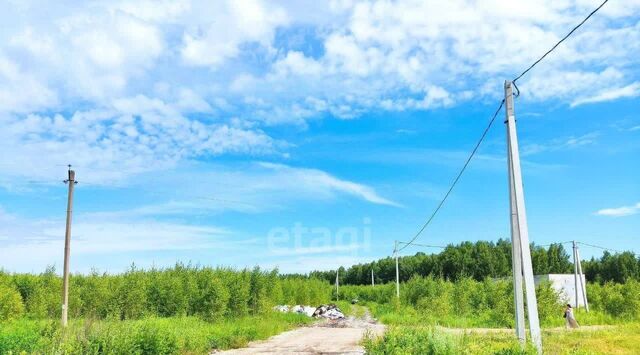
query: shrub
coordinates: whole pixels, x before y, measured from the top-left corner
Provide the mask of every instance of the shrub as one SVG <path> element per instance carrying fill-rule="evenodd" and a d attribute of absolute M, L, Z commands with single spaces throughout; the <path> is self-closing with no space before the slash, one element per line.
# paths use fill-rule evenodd
<path fill-rule="evenodd" d="M 10 320 L 18 318 L 22 316 L 24 312 L 24 305 L 20 294 L 13 285 L 0 279 L 0 321 Z"/>

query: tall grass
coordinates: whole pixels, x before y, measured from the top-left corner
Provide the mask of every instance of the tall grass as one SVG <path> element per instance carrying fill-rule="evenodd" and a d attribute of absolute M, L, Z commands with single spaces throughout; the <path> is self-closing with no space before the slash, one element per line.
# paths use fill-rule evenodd
<path fill-rule="evenodd" d="M 259 316 L 251 316 L 210 322 L 194 317 L 178 317 L 164 318 L 150 317 L 139 320 L 103 320 L 97 321 L 76 319 L 71 321 L 67 329 L 62 329 L 56 320 L 32 320 L 24 319 L 5 322 L 0 325 L 0 354 L 134 354 L 179 354 L 190 353 L 205 354 L 214 349 L 227 349 L 245 346 L 250 340 L 263 339 L 294 327 L 309 323 L 311 319 L 303 315 L 274 313 L 270 312 Z"/>
<path fill-rule="evenodd" d="M 529 345 L 522 348 L 515 338 L 502 338 L 497 341 L 487 336 L 481 337 L 464 334 L 452 334 L 430 327 L 419 326 L 417 327 L 392 327 L 380 338 L 365 338 L 364 345 L 367 353 L 372 355 L 383 354 L 413 354 L 436 355 L 481 354 L 492 354 L 509 355 L 513 354 L 532 355 L 537 354 L 534 348 Z"/>

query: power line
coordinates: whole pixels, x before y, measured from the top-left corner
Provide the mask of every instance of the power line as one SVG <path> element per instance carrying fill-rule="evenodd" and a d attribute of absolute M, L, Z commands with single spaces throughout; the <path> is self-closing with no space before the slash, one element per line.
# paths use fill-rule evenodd
<path fill-rule="evenodd" d="M 491 127 L 497 115 L 504 104 L 504 98 L 500 104 L 494 115 L 485 129 L 480 139 L 462 168 L 454 180 L 451 186 L 445 195 L 427 221 L 411 240 L 403 247 L 394 252 L 398 252 L 404 249 L 410 245 L 415 241 L 431 222 L 442 206 L 455 186 L 485 137 L 488 131 Z M 517 80 L 521 78 L 532 69 L 559 46 L 563 42 L 568 38 L 592 16 L 604 6 L 609 0 L 605 0 L 559 41 L 543 55 L 513 80 L 512 82 L 516 88 L 517 92 L 516 96 L 519 96 L 519 90 L 515 84 Z"/>
<path fill-rule="evenodd" d="M 549 54 L 554 51 L 557 47 L 569 37 L 580 27 L 593 15 L 603 7 L 609 0 L 605 0 L 576 26 L 566 35 L 559 41 L 549 50 L 518 76 L 511 81 L 514 83 L 532 69 L 540 62 Z"/>
<path fill-rule="evenodd" d="M 607 251 L 609 251 L 617 253 L 622 253 L 625 251 L 622 251 L 605 247 L 589 244 L 581 242 L 575 242 L 578 244 L 604 250 Z"/>
<path fill-rule="evenodd" d="M 505 100 L 503 99 L 484 130 L 480 138 L 469 156 L 448 190 L 440 202 L 427 221 L 411 240 L 402 247 L 397 252 L 401 251 L 410 245 L 415 241 L 431 222 L 434 218 L 445 202 L 456 185 L 472 159 L 476 153 L 491 127 L 504 104 Z"/>
<path fill-rule="evenodd" d="M 398 241 L 398 244 L 404 244 L 409 245 L 422 247 L 437 248 L 445 249 L 447 247 L 445 246 L 430 245 L 414 243 L 404 242 Z"/>
<path fill-rule="evenodd" d="M 564 244 L 573 243 L 573 241 L 567 241 L 563 242 L 556 242 L 548 244 L 540 245 L 536 245 L 534 246 L 541 247 L 548 247 L 553 245 Z"/>

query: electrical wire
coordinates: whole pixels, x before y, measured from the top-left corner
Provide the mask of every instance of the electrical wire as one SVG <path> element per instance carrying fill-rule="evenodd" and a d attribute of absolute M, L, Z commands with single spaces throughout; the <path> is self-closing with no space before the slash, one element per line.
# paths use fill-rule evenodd
<path fill-rule="evenodd" d="M 401 251 L 413 243 L 427 227 L 431 222 L 437 214 L 442 207 L 456 185 L 485 138 L 488 132 L 492 126 L 497 116 L 501 110 L 504 104 L 505 100 L 503 99 L 495 112 L 492 117 L 489 121 L 480 138 L 469 156 L 464 164 L 462 168 L 459 172 L 441 201 L 439 203 L 426 222 L 413 238 L 401 248 L 396 251 L 397 252 Z"/>
<path fill-rule="evenodd" d="M 540 62 L 549 54 L 554 51 L 557 47 L 569 37 L 589 19 L 593 15 L 603 7 L 609 0 L 605 0 L 595 9 L 587 16 L 567 34 L 550 49 L 530 66 L 514 79 L 511 81 L 514 83 L 532 69 Z"/>
<path fill-rule="evenodd" d="M 567 241 L 563 242 L 556 242 L 548 244 L 542 245 L 534 245 L 537 247 L 548 247 L 553 245 L 562 244 L 566 244 L 573 243 L 573 241 Z"/>
<path fill-rule="evenodd" d="M 414 243 L 402 242 L 398 241 L 398 244 L 405 244 L 415 246 L 431 248 L 435 248 L 446 249 L 446 246 L 429 245 L 423 244 Z"/>
<path fill-rule="evenodd" d="M 624 251 L 608 248 L 600 246 L 589 244 L 581 242 L 577 242 L 575 243 L 580 244 L 586 246 L 604 250 L 613 252 L 618 253 L 623 253 Z"/>
<path fill-rule="evenodd" d="M 404 249 L 413 243 L 427 227 L 444 204 L 444 203 L 453 189 L 476 152 L 494 121 L 497 115 L 504 104 L 504 98 L 501 102 L 499 107 L 486 128 L 471 154 L 458 174 L 447 192 L 427 221 L 411 240 L 403 247 L 397 250 L 393 252 L 398 252 Z M 515 87 L 517 92 L 515 96 L 519 96 L 520 92 L 519 89 L 515 83 L 532 69 L 558 47 L 562 43 L 568 38 L 590 18 L 606 4 L 610 0 L 604 0 L 599 6 L 590 13 L 568 33 L 550 49 L 545 53 L 512 81 Z"/>

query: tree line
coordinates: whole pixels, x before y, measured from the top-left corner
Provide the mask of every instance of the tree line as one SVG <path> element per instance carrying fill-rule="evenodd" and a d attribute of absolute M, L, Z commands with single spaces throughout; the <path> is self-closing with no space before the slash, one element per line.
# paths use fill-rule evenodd
<path fill-rule="evenodd" d="M 510 277 L 512 268 L 511 259 L 511 242 L 500 238 L 497 242 L 483 241 L 461 243 L 456 245 L 450 244 L 441 253 L 427 254 L 419 251 L 416 255 L 399 257 L 400 273 L 400 282 L 406 282 L 414 276 L 429 276 L 454 281 L 469 277 L 478 281 L 490 278 Z M 582 261 L 582 268 L 588 281 L 601 283 L 609 281 L 622 283 L 630 279 L 640 280 L 640 259 L 630 252 L 612 254 L 606 251 L 601 257 Z M 371 284 L 371 271 L 373 270 L 376 283 L 395 282 L 395 258 L 387 257 L 373 262 L 354 265 L 346 268 L 339 267 L 341 284 L 358 285 Z M 573 273 L 574 267 L 572 257 L 562 244 L 552 244 L 545 247 L 531 244 L 531 254 L 534 274 L 554 274 Z M 313 271 L 310 276 L 334 283 L 337 270 Z"/>

